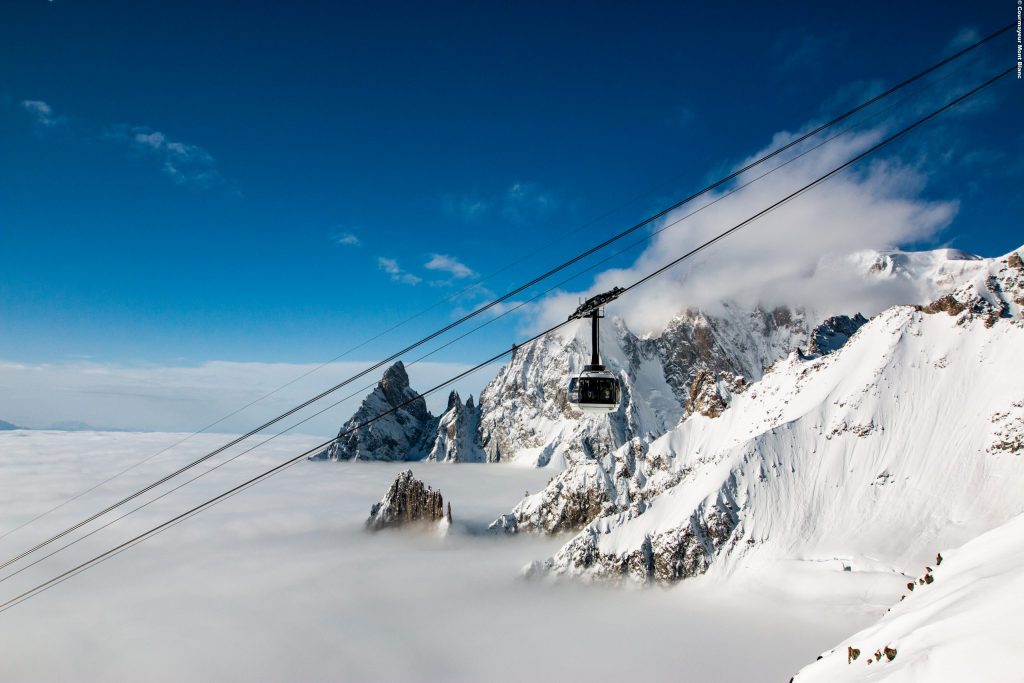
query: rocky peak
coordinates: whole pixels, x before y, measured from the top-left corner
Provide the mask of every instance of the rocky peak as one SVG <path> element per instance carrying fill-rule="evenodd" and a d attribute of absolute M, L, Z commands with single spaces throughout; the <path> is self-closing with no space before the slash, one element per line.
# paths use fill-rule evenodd
<path fill-rule="evenodd" d="M 1020 321 L 1024 316 L 1024 263 L 1017 249 L 1001 258 L 986 261 L 968 277 L 959 279 L 955 286 L 920 309 L 927 314 L 944 313 L 958 318 L 958 324 L 965 325 L 976 319 L 981 319 L 988 328 L 1001 319 Z"/>
<path fill-rule="evenodd" d="M 455 409 L 457 409 L 461 402 L 460 396 L 456 390 L 452 390 L 449 395 L 447 405 L 446 412 Z"/>
<path fill-rule="evenodd" d="M 486 457 L 481 444 L 479 432 L 480 412 L 475 406 L 472 396 L 463 404 L 458 393 L 453 390 L 449 396 L 447 408 L 439 419 L 433 443 L 427 456 L 428 460 L 448 462 L 485 462 Z"/>
<path fill-rule="evenodd" d="M 366 397 L 357 411 L 340 429 L 337 439 L 330 447 L 310 458 L 318 460 L 421 460 L 429 449 L 437 421 L 427 409 L 425 400 L 409 386 L 409 379 L 403 364 L 399 361 L 387 370 L 374 390 Z"/>
<path fill-rule="evenodd" d="M 374 531 L 389 527 L 395 527 L 415 523 L 435 523 L 443 521 L 447 524 L 451 524 L 451 504 L 445 509 L 443 497 L 440 491 L 435 491 L 421 481 L 415 478 L 411 470 L 405 470 L 399 474 L 382 500 L 373 505 L 366 523 L 367 528 Z"/>
<path fill-rule="evenodd" d="M 716 373 L 706 369 L 700 371 L 691 383 L 686 408 L 686 415 L 698 413 L 713 418 L 718 417 L 729 405 L 734 394 L 740 393 L 748 386 L 744 376 L 733 375 L 727 371 Z"/>

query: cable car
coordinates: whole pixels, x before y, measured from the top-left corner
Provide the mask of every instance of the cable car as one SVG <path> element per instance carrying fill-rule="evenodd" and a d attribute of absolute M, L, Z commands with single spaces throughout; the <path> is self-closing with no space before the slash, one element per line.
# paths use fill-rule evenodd
<path fill-rule="evenodd" d="M 580 306 L 570 319 L 587 317 L 591 318 L 592 334 L 591 364 L 585 366 L 580 374 L 571 378 L 568 385 L 567 393 L 569 402 L 578 409 L 587 414 L 604 414 L 614 412 L 619 408 L 621 392 L 619 381 L 615 374 L 611 373 L 600 362 L 599 339 L 599 320 L 603 316 L 600 305 L 606 301 L 611 293 L 606 293 L 592 298 Z M 619 292 L 613 290 L 616 297 Z"/>

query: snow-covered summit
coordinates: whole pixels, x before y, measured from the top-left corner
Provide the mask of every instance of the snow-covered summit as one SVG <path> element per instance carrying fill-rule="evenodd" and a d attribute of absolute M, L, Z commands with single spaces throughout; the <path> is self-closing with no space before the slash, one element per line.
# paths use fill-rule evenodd
<path fill-rule="evenodd" d="M 722 571 L 769 560 L 823 560 L 839 558 L 853 568 L 883 566 L 893 571 L 912 571 L 942 547 L 958 545 L 1024 511 L 1024 502 L 1016 494 L 1024 484 L 1024 367 L 1020 363 L 1024 334 L 1020 303 L 1024 295 L 1024 269 L 1016 252 L 1002 258 L 975 262 L 949 289 L 957 306 L 901 306 L 889 309 L 859 328 L 840 349 L 819 357 L 791 354 L 743 392 L 716 418 L 691 413 L 680 425 L 645 449 L 621 448 L 599 464 L 607 476 L 602 514 L 534 572 L 671 581 L 717 568 Z M 594 481 L 591 471 L 581 466 L 561 474 L 561 487 L 571 490 L 575 481 Z"/>

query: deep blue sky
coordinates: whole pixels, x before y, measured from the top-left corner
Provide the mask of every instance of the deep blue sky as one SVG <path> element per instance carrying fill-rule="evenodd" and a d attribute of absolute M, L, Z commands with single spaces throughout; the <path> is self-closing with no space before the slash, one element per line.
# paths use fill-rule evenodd
<path fill-rule="evenodd" d="M 600 235 L 667 202 L 768 143 L 775 132 L 796 127 L 845 103 L 841 95 L 875 81 L 891 84 L 943 56 L 965 28 L 986 33 L 1015 19 L 1015 3 L 679 3 L 356 3 L 94 2 L 18 0 L 0 8 L 0 359 L 37 362 L 88 357 L 101 362 L 195 363 L 210 359 L 306 362 L 324 359 L 452 291 L 446 272 L 424 268 L 434 253 L 450 256 L 483 275 L 638 194 L 656 190 L 595 228 Z M 962 201 L 959 217 L 939 241 L 987 255 L 1001 254 L 1023 242 L 1020 226 L 1022 166 L 1021 85 L 1007 78 L 990 109 L 947 129 L 949 154 L 936 159 L 928 194 Z M 487 283 L 499 291 L 581 244 L 569 241 Z M 468 348 L 474 352 L 508 343 L 512 325 L 498 325 Z M 451 318 L 447 305 L 405 330 L 406 340 Z M 1011 64 L 1014 38 L 1008 33 L 991 52 Z M 354 357 L 371 359 L 400 342 L 396 339 Z M 401 272 L 387 273 L 382 259 L 392 259 Z M 467 350 L 443 358 L 466 361 Z"/>

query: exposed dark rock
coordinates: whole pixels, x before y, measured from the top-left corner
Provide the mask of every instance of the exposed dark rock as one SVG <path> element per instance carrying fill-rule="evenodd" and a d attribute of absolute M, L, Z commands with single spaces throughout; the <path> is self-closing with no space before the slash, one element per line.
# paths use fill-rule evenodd
<path fill-rule="evenodd" d="M 688 525 L 648 537 L 639 549 L 629 553 L 615 554 L 602 553 L 598 546 L 598 532 L 590 526 L 560 551 L 576 568 L 593 568 L 598 576 L 609 579 L 632 578 L 638 580 L 670 584 L 685 578 L 702 574 L 707 570 L 715 553 L 726 544 L 737 524 L 736 503 L 728 497 L 727 491 L 722 491 L 712 505 L 705 504 L 693 514 Z M 542 567 L 535 569 L 540 572 Z"/>
<path fill-rule="evenodd" d="M 712 418 L 718 417 L 728 406 L 733 395 L 740 393 L 746 388 L 747 383 L 744 377 L 733 375 L 727 371 L 717 373 L 710 370 L 700 370 L 690 384 L 689 392 L 685 407 L 686 414 L 699 413 Z"/>
<path fill-rule="evenodd" d="M 560 473 L 539 493 L 532 498 L 528 496 L 508 514 L 504 514 L 491 524 L 491 530 L 512 533 L 520 531 L 539 531 L 552 534 L 580 529 L 598 516 L 613 499 L 615 488 L 609 476 L 597 462 L 587 461 L 576 465 Z"/>
<path fill-rule="evenodd" d="M 929 314 L 944 312 L 952 316 L 958 315 L 968 308 L 951 294 L 948 294 L 923 307 L 922 311 Z"/>
<path fill-rule="evenodd" d="M 883 650 L 884 654 L 889 661 L 891 661 L 895 658 L 897 654 L 897 649 L 886 646 Z"/>
<path fill-rule="evenodd" d="M 352 417 L 340 428 L 338 437 L 329 447 L 309 458 L 316 460 L 377 460 L 396 461 L 422 459 L 430 449 L 437 422 L 428 410 L 424 399 L 410 387 L 408 376 L 402 362 L 398 361 L 387 370 L 376 387 Z"/>
<path fill-rule="evenodd" d="M 399 474 L 382 500 L 372 506 L 366 525 L 369 530 L 375 531 L 383 528 L 400 526 L 412 523 L 435 523 L 445 519 L 450 523 L 451 519 L 451 507 L 449 502 L 446 516 L 443 498 L 440 491 L 435 491 L 414 477 L 410 469 Z"/>
<path fill-rule="evenodd" d="M 848 649 L 848 664 L 855 660 L 859 657 L 861 653 L 860 649 L 849 646 Z"/>
<path fill-rule="evenodd" d="M 1007 262 L 1009 267 L 1024 271 L 1024 262 L 1021 257 L 1019 253 L 1014 252 L 1009 255 Z"/>
<path fill-rule="evenodd" d="M 813 355 L 825 355 L 841 348 L 868 320 L 862 314 L 858 313 L 852 317 L 842 315 L 830 317 L 812 330 L 808 344 L 809 353 Z"/>

